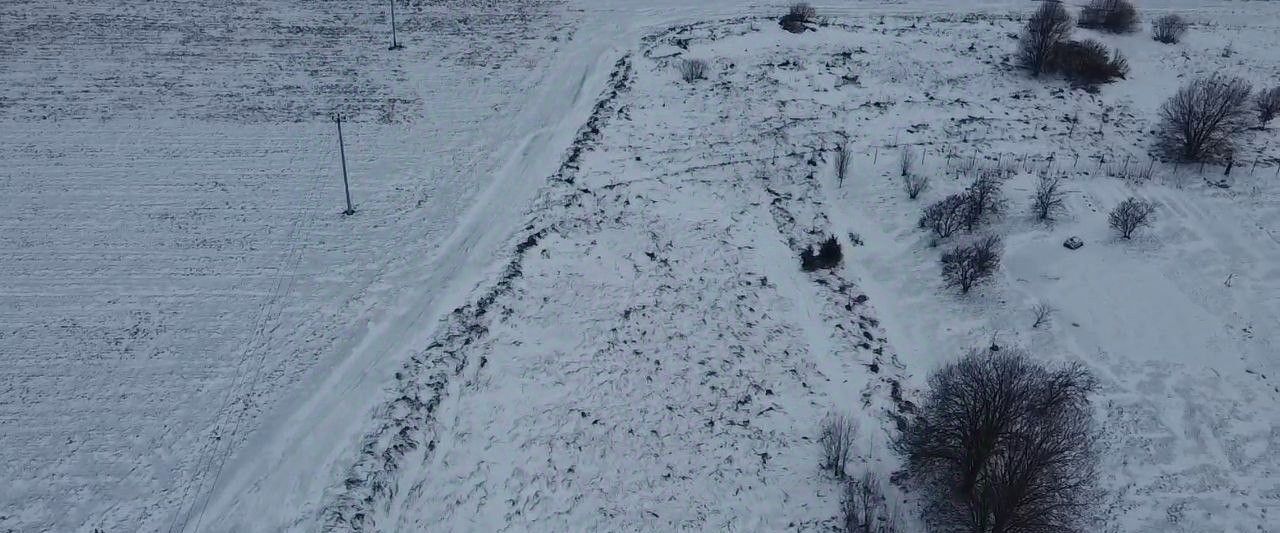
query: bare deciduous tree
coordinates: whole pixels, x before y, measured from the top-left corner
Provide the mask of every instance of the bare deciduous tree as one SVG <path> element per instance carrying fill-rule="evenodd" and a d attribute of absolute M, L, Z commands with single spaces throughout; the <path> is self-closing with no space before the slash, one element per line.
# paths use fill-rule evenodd
<path fill-rule="evenodd" d="M 933 204 L 926 208 L 919 222 L 919 227 L 930 229 L 940 238 L 946 239 L 964 227 L 968 202 L 966 194 L 953 194 Z"/>
<path fill-rule="evenodd" d="M 897 506 L 891 505 L 883 493 L 883 484 L 879 476 L 867 470 L 859 479 L 846 482 L 842 503 L 843 523 L 844 531 L 851 533 L 898 533 L 900 521 Z"/>
<path fill-rule="evenodd" d="M 1040 174 L 1036 190 L 1033 195 L 1032 211 L 1037 220 L 1044 221 L 1052 221 L 1055 216 L 1065 210 L 1065 193 L 1062 189 L 1062 175 Z"/>
<path fill-rule="evenodd" d="M 1259 121 L 1262 127 L 1266 127 L 1269 122 L 1274 119 L 1277 114 L 1280 114 L 1280 85 L 1269 89 L 1261 90 L 1256 96 L 1254 100 L 1254 104 L 1259 116 Z"/>
<path fill-rule="evenodd" d="M 1031 71 L 1032 75 L 1037 77 L 1045 70 L 1056 47 L 1070 36 L 1072 25 L 1071 17 L 1060 2 L 1042 2 L 1036 12 L 1031 16 L 1023 30 L 1019 43 L 1018 58 L 1021 65 Z"/>
<path fill-rule="evenodd" d="M 917 199 L 919 195 L 929 187 L 930 181 L 929 176 L 912 172 L 902 177 L 904 190 L 910 199 Z"/>
<path fill-rule="evenodd" d="M 979 173 L 971 185 L 967 188 L 965 196 L 967 200 L 964 223 L 967 230 L 971 231 L 986 222 L 989 217 L 1000 214 L 1004 210 L 1005 202 L 1002 192 L 1002 182 L 1001 173 L 984 171 Z"/>
<path fill-rule="evenodd" d="M 968 293 L 972 287 L 992 277 L 998 268 L 1003 247 L 1000 237 L 993 234 L 980 238 L 969 244 L 958 246 L 943 254 L 941 260 L 943 267 L 942 275 L 948 286 L 959 287 L 962 293 Z"/>
<path fill-rule="evenodd" d="M 679 65 L 679 69 L 681 77 L 685 82 L 693 82 L 697 80 L 705 79 L 708 68 L 708 64 L 705 60 L 699 59 L 685 59 Z"/>
<path fill-rule="evenodd" d="M 1152 24 L 1152 38 L 1157 41 L 1168 44 L 1178 43 L 1188 28 L 1187 22 L 1180 16 L 1176 14 L 1167 14 L 1156 19 Z"/>
<path fill-rule="evenodd" d="M 1247 128 L 1247 105 L 1251 89 L 1250 83 L 1242 78 L 1216 75 L 1196 79 L 1184 86 L 1160 108 L 1162 122 L 1160 132 L 1162 145 L 1171 156 L 1194 161 L 1223 156 L 1233 151 L 1235 137 Z"/>
<path fill-rule="evenodd" d="M 856 437 L 857 425 L 855 420 L 846 414 L 833 412 L 824 417 L 821 424 L 819 441 L 822 447 L 823 459 L 823 467 L 830 471 L 838 478 L 843 479 L 846 474 L 846 469 L 848 462 L 852 456 L 854 441 Z"/>
<path fill-rule="evenodd" d="M 1039 302 L 1032 310 L 1035 319 L 1032 328 L 1038 328 L 1049 323 L 1052 317 L 1053 309 L 1047 302 Z"/>
<path fill-rule="evenodd" d="M 929 390 L 921 407 L 909 420 L 894 447 L 906 457 L 908 480 L 921 486 L 926 494 L 926 517 L 940 532 L 1041 533 L 1082 531 L 1090 507 L 1096 499 L 1097 461 L 1096 438 L 1088 396 L 1097 385 L 1088 372 L 1078 363 L 1050 369 L 1017 349 L 997 352 L 975 351 L 935 372 L 929 379 Z"/>
<path fill-rule="evenodd" d="M 1114 33 L 1126 33 L 1134 31 L 1138 22 L 1138 13 L 1132 3 L 1127 0 L 1093 0 L 1082 9 L 1078 23 L 1079 27 L 1098 29 Z"/>
<path fill-rule="evenodd" d="M 1155 206 L 1151 202 L 1131 197 L 1122 202 L 1109 213 L 1109 226 L 1118 231 L 1123 238 L 1130 239 L 1133 233 L 1139 228 L 1151 226 L 1154 220 Z"/>
<path fill-rule="evenodd" d="M 800 21 L 811 22 L 817 18 L 816 9 L 811 5 L 804 2 L 798 2 L 790 5 L 788 14 L 799 19 Z"/>

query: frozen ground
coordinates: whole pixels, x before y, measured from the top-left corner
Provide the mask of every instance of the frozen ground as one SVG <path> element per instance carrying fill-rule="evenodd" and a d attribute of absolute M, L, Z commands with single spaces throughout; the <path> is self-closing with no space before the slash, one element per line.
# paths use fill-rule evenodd
<path fill-rule="evenodd" d="M 746 18 L 780 9 L 723 2 L 429 2 L 401 4 L 403 51 L 387 53 L 381 11 L 349 2 L 322 2 L 304 10 L 263 0 L 233 4 L 8 3 L 2 6 L 5 95 L 0 97 L 4 271 L 0 450 L 5 449 L 0 530 L 163 530 L 825 529 L 835 525 L 838 485 L 817 469 L 816 425 L 828 409 L 845 409 L 861 419 L 860 462 L 887 473 L 896 467 L 884 446 L 895 412 L 937 363 L 978 344 L 1022 344 L 1047 358 L 1085 361 L 1106 384 L 1096 401 L 1107 438 L 1104 527 L 1117 531 L 1272 531 L 1279 512 L 1280 181 L 1275 179 L 1275 130 L 1250 133 L 1247 152 L 1260 166 L 1237 170 L 1230 189 L 1203 186 L 1199 169 L 1158 167 L 1155 182 L 1134 183 L 1106 175 L 1145 161 L 1153 111 L 1186 75 L 1222 69 L 1274 84 L 1277 8 L 1261 2 L 1177 5 L 1197 22 L 1185 44 L 1166 48 L 1141 35 L 1107 39 L 1129 54 L 1133 75 L 1093 96 L 1060 82 L 1030 82 L 1003 63 L 1025 2 L 818 5 L 836 24 L 799 37 L 780 32 L 772 20 Z M 960 161 L 1023 168 L 1007 187 L 1014 213 L 992 228 L 1007 238 L 1006 268 L 996 283 L 963 300 L 940 287 L 936 250 L 914 224 L 921 205 L 961 186 Z M 1051 165 L 1071 175 L 1071 215 L 1053 227 L 1038 227 L 1022 217 L 1035 169 Z M 1117 242 L 1105 231 L 1104 212 L 1130 194 L 1158 201 L 1160 222 L 1135 242 Z M 329 109 L 353 116 L 346 130 L 358 214 L 342 218 Z M 935 184 L 921 201 L 908 201 L 891 177 L 898 144 L 916 145 Z M 796 251 L 828 232 L 840 236 L 847 254 L 843 270 L 815 276 L 797 271 Z M 844 134 L 860 153 L 849 181 L 834 183 L 829 153 Z M 691 56 L 713 61 L 709 81 L 678 83 L 673 62 Z M 1057 309 L 1051 327 L 1031 330 L 1030 306 L 1043 300 Z M 1060 248 L 1069 234 L 1087 240 L 1080 252 Z"/>

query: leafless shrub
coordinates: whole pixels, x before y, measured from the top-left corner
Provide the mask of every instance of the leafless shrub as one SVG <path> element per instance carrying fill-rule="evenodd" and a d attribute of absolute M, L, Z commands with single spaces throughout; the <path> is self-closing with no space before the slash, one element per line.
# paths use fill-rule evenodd
<path fill-rule="evenodd" d="M 914 162 L 915 158 L 914 149 L 908 145 L 904 145 L 900 150 L 898 164 L 900 172 L 900 176 L 904 177 L 911 173 L 914 168 Z"/>
<path fill-rule="evenodd" d="M 691 83 L 698 80 L 705 79 L 709 66 L 705 60 L 699 59 L 685 59 L 678 64 L 679 71 L 682 79 L 686 82 Z"/>
<path fill-rule="evenodd" d="M 810 4 L 803 2 L 790 4 L 788 15 L 805 22 L 811 22 L 815 21 L 817 16 L 816 9 Z"/>
<path fill-rule="evenodd" d="M 907 194 L 909 198 L 913 200 L 918 198 L 921 193 L 928 188 L 930 181 L 929 176 L 911 172 L 902 177 L 904 190 Z"/>
<path fill-rule="evenodd" d="M 1038 328 L 1049 323 L 1052 317 L 1053 309 L 1047 302 L 1041 302 L 1032 308 L 1035 321 L 1032 326 L 1033 329 Z"/>
<path fill-rule="evenodd" d="M 1127 0 L 1092 0 L 1089 4 L 1082 8 L 1078 23 L 1079 27 L 1097 29 L 1115 33 L 1126 33 L 1135 31 L 1138 21 L 1138 13 L 1132 3 Z"/>
<path fill-rule="evenodd" d="M 994 172 L 980 172 L 973 182 L 968 188 L 965 196 L 967 201 L 964 219 L 964 224 L 967 230 L 972 231 L 984 223 L 992 216 L 1000 214 L 1004 210 L 1005 202 L 1002 192 L 1002 177 L 1000 173 Z"/>
<path fill-rule="evenodd" d="M 853 453 L 853 445 L 856 437 L 857 427 L 856 421 L 846 414 L 833 412 L 828 414 L 821 422 L 820 436 L 819 441 L 822 448 L 823 467 L 831 472 L 838 478 L 843 479 L 846 475 L 846 467 Z"/>
<path fill-rule="evenodd" d="M 1161 107 L 1160 141 L 1168 154 L 1185 160 L 1196 161 L 1223 156 L 1233 151 L 1235 138 L 1247 128 L 1247 105 L 1251 89 L 1249 82 L 1239 77 L 1216 75 L 1196 79 L 1179 89 L 1177 93 Z"/>
<path fill-rule="evenodd" d="M 894 447 L 905 456 L 907 480 L 924 488 L 926 519 L 940 532 L 1056 533 L 1084 531 L 1091 504 L 1098 499 L 1096 437 L 1089 398 L 1097 383 L 1079 363 L 1052 368 L 1037 362 L 1019 350 L 985 351 L 974 351 L 930 375 L 928 391 L 920 409 L 910 417 Z"/>
<path fill-rule="evenodd" d="M 1188 28 L 1188 23 L 1180 16 L 1176 14 L 1167 14 L 1156 19 L 1152 24 L 1152 38 L 1157 41 L 1168 44 L 1173 44 L 1179 42 Z"/>
<path fill-rule="evenodd" d="M 802 270 L 810 272 L 822 269 L 829 269 L 839 265 L 842 259 L 842 251 L 839 243 L 835 236 L 831 236 L 821 243 L 816 253 L 810 248 L 803 251 L 800 255 Z"/>
<path fill-rule="evenodd" d="M 972 287 L 992 277 L 998 268 L 1003 247 L 1001 239 L 994 234 L 979 238 L 970 244 L 958 246 L 942 254 L 943 277 L 948 286 L 960 288 L 961 293 L 968 293 Z"/>
<path fill-rule="evenodd" d="M 1052 221 L 1055 216 L 1065 210 L 1065 193 L 1062 189 L 1062 175 L 1040 174 L 1036 190 L 1033 195 L 1032 211 L 1037 220 L 1044 221 Z"/>
<path fill-rule="evenodd" d="M 1099 41 L 1088 39 L 1080 41 L 1066 41 L 1055 47 L 1050 62 L 1050 68 L 1061 73 L 1070 79 L 1089 84 L 1106 83 L 1118 78 L 1125 78 L 1129 71 L 1127 60 L 1118 50 L 1111 51 Z"/>
<path fill-rule="evenodd" d="M 883 484 L 880 477 L 868 471 L 857 480 L 851 480 L 846 483 L 842 503 L 843 523 L 844 531 L 851 533 L 897 533 L 901 522 L 897 506 L 890 504 L 883 491 Z"/>
<path fill-rule="evenodd" d="M 851 163 L 851 159 L 848 146 L 843 143 L 836 148 L 835 159 L 835 168 L 838 182 L 841 186 L 846 179 Z"/>
<path fill-rule="evenodd" d="M 1259 116 L 1260 125 L 1264 127 L 1280 113 L 1280 85 L 1269 89 L 1261 90 L 1256 96 L 1254 100 L 1254 104 Z"/>
<path fill-rule="evenodd" d="M 1117 205 L 1109 215 L 1109 226 L 1119 232 L 1122 238 L 1129 239 L 1137 229 L 1151 226 L 1155 218 L 1155 207 L 1153 203 L 1131 197 Z"/>
<path fill-rule="evenodd" d="M 1071 17 L 1060 2 L 1042 2 L 1037 10 L 1031 17 L 1024 28 L 1019 41 L 1018 60 L 1021 65 L 1031 71 L 1032 75 L 1038 77 L 1046 68 L 1056 47 L 1070 36 L 1072 25 Z"/>
<path fill-rule="evenodd" d="M 946 239 L 964 227 L 968 205 L 967 194 L 960 193 L 951 195 L 925 208 L 918 227 L 932 230 L 937 237 Z"/>

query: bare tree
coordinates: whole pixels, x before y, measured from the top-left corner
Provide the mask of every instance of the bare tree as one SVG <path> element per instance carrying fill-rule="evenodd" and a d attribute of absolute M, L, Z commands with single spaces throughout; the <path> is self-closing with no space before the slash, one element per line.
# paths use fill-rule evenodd
<path fill-rule="evenodd" d="M 1052 221 L 1055 216 L 1066 209 L 1065 193 L 1062 189 L 1062 175 L 1040 174 L 1036 190 L 1033 195 L 1032 211 L 1038 221 Z"/>
<path fill-rule="evenodd" d="M 1033 308 L 1034 322 L 1032 326 L 1033 329 L 1038 328 L 1049 323 L 1052 317 L 1053 309 L 1047 302 L 1040 302 Z"/>
<path fill-rule="evenodd" d="M 907 422 L 894 448 L 906 457 L 907 479 L 925 489 L 927 518 L 939 532 L 1041 533 L 1082 531 L 1090 507 L 1096 499 L 1097 466 L 1096 437 L 1088 397 L 1097 384 L 1079 363 L 1054 368 L 1035 362 L 1021 350 L 983 351 L 974 351 L 932 374 L 923 404 Z"/>
<path fill-rule="evenodd" d="M 843 479 L 846 474 L 846 469 L 848 462 L 852 456 L 854 441 L 856 437 L 857 425 L 854 419 L 845 414 L 832 412 L 822 419 L 819 441 L 822 447 L 823 459 L 823 467 L 830 471 L 838 478 Z"/>
<path fill-rule="evenodd" d="M 1037 77 L 1045 70 L 1056 47 L 1069 38 L 1072 28 L 1072 19 L 1060 2 L 1042 2 L 1036 12 L 1031 16 L 1023 30 L 1019 43 L 1018 58 L 1021 65 L 1030 70 L 1033 76 Z"/>
<path fill-rule="evenodd" d="M 1180 16 L 1176 14 L 1167 14 L 1156 19 L 1152 24 L 1152 38 L 1157 41 L 1168 44 L 1173 44 L 1179 42 L 1187 30 L 1188 26 L 1187 22 Z"/>
<path fill-rule="evenodd" d="M 909 198 L 913 200 L 918 198 L 921 193 L 929 187 L 930 181 L 928 175 L 918 174 L 913 172 L 903 176 L 903 187 Z"/>
<path fill-rule="evenodd" d="M 1262 127 L 1266 127 L 1269 122 L 1274 119 L 1277 114 L 1280 114 L 1280 86 L 1263 90 L 1258 93 L 1254 100 L 1255 108 L 1259 115 L 1259 120 Z"/>
<path fill-rule="evenodd" d="M 1122 202 L 1109 213 L 1109 226 L 1118 231 L 1123 238 L 1130 239 L 1132 235 L 1137 229 L 1151 226 L 1154 220 L 1155 206 L 1151 202 L 1131 197 Z"/>
<path fill-rule="evenodd" d="M 846 482 L 842 505 L 844 531 L 851 533 L 898 533 L 900 521 L 897 507 L 890 504 L 883 491 L 883 484 L 880 477 L 868 470 L 859 479 Z"/>
<path fill-rule="evenodd" d="M 1000 237 L 993 234 L 980 238 L 969 244 L 958 246 L 943 254 L 941 260 L 943 267 L 942 275 L 948 286 L 960 288 L 962 294 L 970 291 L 972 287 L 992 277 L 999 266 L 1003 246 Z"/>
<path fill-rule="evenodd" d="M 842 142 L 836 149 L 835 158 L 835 167 L 838 184 L 842 186 L 843 182 L 847 176 L 851 163 L 851 159 L 848 146 Z"/>
<path fill-rule="evenodd" d="M 790 5 L 788 14 L 804 22 L 811 22 L 815 21 L 817 16 L 816 9 L 811 5 L 805 2 L 798 2 Z"/>
<path fill-rule="evenodd" d="M 1001 173 L 985 171 L 979 173 L 971 185 L 967 188 L 965 196 L 967 200 L 964 223 L 967 230 L 971 231 L 986 222 L 989 217 L 1000 214 L 1004 210 L 1005 202 L 1002 192 L 1002 182 Z"/>
<path fill-rule="evenodd" d="M 1093 0 L 1082 9 L 1078 23 L 1079 27 L 1099 29 L 1114 33 L 1126 33 L 1134 31 L 1138 22 L 1138 13 L 1132 3 L 1127 0 Z"/>
<path fill-rule="evenodd" d="M 932 230 L 937 237 L 946 239 L 964 227 L 968 203 L 967 194 L 952 194 L 926 208 L 919 222 L 919 227 Z"/>
<path fill-rule="evenodd" d="M 693 82 L 697 80 L 705 79 L 708 68 L 708 64 L 705 60 L 699 59 L 686 59 L 681 62 L 678 67 L 682 78 L 685 82 Z"/>
<path fill-rule="evenodd" d="M 1216 75 L 1196 79 L 1184 86 L 1161 107 L 1160 113 L 1162 121 L 1160 129 L 1161 144 L 1171 156 L 1196 161 L 1226 155 L 1233 150 L 1235 137 L 1247 128 L 1247 104 L 1251 90 L 1251 83 L 1241 78 Z"/>
<path fill-rule="evenodd" d="M 899 156 L 898 165 L 900 172 L 900 176 L 905 177 L 913 171 L 915 158 L 914 150 L 910 145 L 905 145 L 901 147 Z"/>

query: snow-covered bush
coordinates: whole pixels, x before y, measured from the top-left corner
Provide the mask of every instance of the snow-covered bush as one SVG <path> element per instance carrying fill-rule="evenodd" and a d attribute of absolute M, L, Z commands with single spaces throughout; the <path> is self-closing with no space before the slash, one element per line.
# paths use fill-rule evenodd
<path fill-rule="evenodd" d="M 902 177 L 904 190 L 910 199 L 917 199 L 920 194 L 929 187 L 930 182 L 930 178 L 926 175 L 910 172 Z"/>
<path fill-rule="evenodd" d="M 898 506 L 890 504 L 883 491 L 883 483 L 878 475 L 867 470 L 859 479 L 849 481 L 845 484 L 841 507 L 843 518 L 843 531 L 853 533 L 898 533 L 901 523 Z"/>
<path fill-rule="evenodd" d="M 965 532 L 1048 533 L 1084 531 L 1090 505 L 1098 500 L 1096 439 L 1089 397 L 1097 384 L 1080 363 L 1051 368 L 1018 350 L 988 351 L 974 351 L 932 373 L 922 406 L 909 419 L 894 448 L 905 457 L 907 481 L 923 489 L 925 517 L 939 532 Z"/>
<path fill-rule="evenodd" d="M 968 203 L 967 194 L 959 193 L 947 197 L 926 207 L 918 224 L 920 228 L 929 229 L 938 237 L 944 239 L 949 237 L 964 227 Z"/>
<path fill-rule="evenodd" d="M 1065 210 L 1065 193 L 1062 189 L 1062 175 L 1040 174 L 1036 190 L 1033 194 L 1032 211 L 1036 219 L 1040 221 L 1052 221 L 1057 214 Z"/>
<path fill-rule="evenodd" d="M 1215 74 L 1210 76 L 1195 79 L 1183 87 L 1161 107 L 1160 143 L 1168 155 L 1185 160 L 1197 161 L 1227 155 L 1233 151 L 1235 138 L 1248 128 L 1248 105 L 1252 85 L 1242 78 Z"/>
<path fill-rule="evenodd" d="M 1072 19 L 1060 2 L 1042 2 L 1036 12 L 1031 16 L 1023 30 L 1019 41 L 1018 60 L 1021 65 L 1031 71 L 1033 76 L 1039 76 L 1048 64 L 1054 51 L 1058 44 L 1068 39 L 1072 29 Z"/>
<path fill-rule="evenodd" d="M 1096 29 L 1116 33 L 1126 33 L 1135 31 L 1139 19 L 1137 10 L 1132 3 L 1127 0 L 1093 0 L 1082 9 L 1078 22 L 1078 27 Z"/>
<path fill-rule="evenodd" d="M 1157 41 L 1168 44 L 1173 44 L 1179 42 L 1188 28 L 1187 22 L 1180 16 L 1176 14 L 1167 14 L 1156 19 L 1152 24 L 1152 38 Z"/>
<path fill-rule="evenodd" d="M 830 471 L 838 478 L 843 479 L 846 474 L 846 467 L 853 453 L 853 445 L 856 437 L 857 427 L 856 421 L 846 414 L 833 412 L 828 414 L 821 422 L 819 441 L 822 448 L 822 463 L 824 468 Z"/>
<path fill-rule="evenodd" d="M 697 80 L 705 79 L 707 71 L 709 67 L 707 61 L 700 59 L 685 59 L 679 63 L 678 68 L 682 79 L 686 82 L 693 82 Z"/>
<path fill-rule="evenodd" d="M 1260 124 L 1264 127 L 1280 113 L 1280 86 L 1268 89 L 1259 91 L 1254 100 L 1255 108 L 1259 115 Z"/>
<path fill-rule="evenodd" d="M 1151 202 L 1131 197 L 1118 205 L 1109 213 L 1109 226 L 1119 232 L 1122 238 L 1129 239 L 1137 229 L 1151 226 L 1154 220 L 1155 206 Z"/>
<path fill-rule="evenodd" d="M 999 267 L 1003 246 L 1000 237 L 993 234 L 980 238 L 969 244 L 958 246 L 944 253 L 941 260 L 943 265 L 942 275 L 948 286 L 960 288 L 961 293 L 967 293 L 976 285 L 991 278 Z"/>
<path fill-rule="evenodd" d="M 1070 79 L 1090 84 L 1105 83 L 1118 78 L 1125 78 L 1130 70 L 1127 60 L 1118 50 L 1111 51 L 1099 41 L 1088 39 L 1080 41 L 1068 41 L 1060 43 L 1054 50 L 1049 69 L 1059 72 Z"/>
<path fill-rule="evenodd" d="M 831 236 L 820 245 L 816 254 L 811 248 L 804 250 L 801 254 L 801 262 L 802 270 L 807 271 L 815 271 L 821 269 L 829 269 L 839 265 L 842 259 L 842 251 L 839 243 L 835 236 Z"/>

